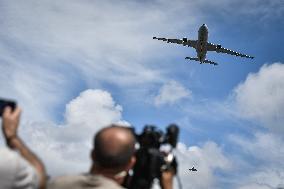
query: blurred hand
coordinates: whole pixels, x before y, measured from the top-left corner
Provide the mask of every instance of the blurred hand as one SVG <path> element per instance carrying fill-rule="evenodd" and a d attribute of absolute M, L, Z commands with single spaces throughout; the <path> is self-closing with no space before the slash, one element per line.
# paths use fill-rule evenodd
<path fill-rule="evenodd" d="M 18 130 L 21 111 L 21 110 L 18 106 L 13 112 L 10 107 L 6 107 L 4 110 L 2 120 L 2 130 L 4 135 L 6 139 L 7 145 L 12 149 L 14 149 L 18 151 L 24 159 L 30 163 L 37 171 L 39 174 L 39 189 L 45 189 L 46 187 L 46 175 L 45 168 L 43 164 L 40 160 L 24 143 L 18 136 L 17 134 Z"/>
<path fill-rule="evenodd" d="M 175 174 L 173 170 L 169 170 L 162 172 L 161 183 L 161 187 L 164 189 L 172 189 L 173 187 L 173 179 Z"/>
<path fill-rule="evenodd" d="M 3 133 L 6 139 L 7 140 L 13 137 L 17 136 L 17 132 L 20 118 L 21 110 L 18 106 L 13 112 L 12 109 L 10 107 L 6 107 L 4 110 L 3 114 L 2 127 Z"/>

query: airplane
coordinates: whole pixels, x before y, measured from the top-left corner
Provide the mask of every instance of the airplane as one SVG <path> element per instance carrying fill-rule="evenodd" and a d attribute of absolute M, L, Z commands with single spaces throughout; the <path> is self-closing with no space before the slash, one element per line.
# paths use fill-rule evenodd
<path fill-rule="evenodd" d="M 189 171 L 197 171 L 197 168 L 196 170 L 193 166 L 190 170 L 189 168 Z"/>
<path fill-rule="evenodd" d="M 206 59 L 206 55 L 207 51 L 214 51 L 218 53 L 224 53 L 237 56 L 254 59 L 254 57 L 237 52 L 224 48 L 219 44 L 216 45 L 208 42 L 208 28 L 206 24 L 204 24 L 199 28 L 198 33 L 198 40 L 191 40 L 186 38 L 180 39 L 169 39 L 165 38 L 153 37 L 153 39 L 161 40 L 166 42 L 168 43 L 172 43 L 181 44 L 181 45 L 190 47 L 195 48 L 197 53 L 197 57 L 186 57 L 185 59 L 193 60 L 198 62 L 199 60 L 200 64 L 205 63 L 216 65 L 218 65 L 218 63 L 211 61 Z"/>

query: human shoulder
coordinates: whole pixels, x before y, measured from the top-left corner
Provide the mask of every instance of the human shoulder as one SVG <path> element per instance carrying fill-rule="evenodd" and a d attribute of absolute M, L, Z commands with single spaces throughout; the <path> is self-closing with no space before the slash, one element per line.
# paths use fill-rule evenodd
<path fill-rule="evenodd" d="M 0 184 L 0 188 L 11 188 L 11 187 L 13 183 L 13 179 L 15 178 L 16 168 L 16 157 L 17 159 L 16 153 L 15 153 L 10 150 L 6 148 L 0 148 Z"/>
<path fill-rule="evenodd" d="M 76 189 L 83 189 L 88 188 L 88 189 L 92 188 L 97 189 L 102 189 L 106 188 L 111 189 L 123 189 L 122 187 L 112 180 L 100 175 L 81 174 L 83 175 L 65 176 L 58 177 L 56 178 L 51 180 L 51 181 L 48 185 L 48 189 Z"/>
<path fill-rule="evenodd" d="M 113 180 L 108 178 L 101 175 L 95 175 L 91 177 L 92 182 L 97 184 L 99 186 L 98 189 L 102 189 L 106 188 L 111 189 L 125 189 Z"/>
<path fill-rule="evenodd" d="M 32 189 L 37 188 L 39 183 L 39 177 L 35 169 L 23 158 L 15 151 L 11 150 L 7 148 L 1 148 L 0 151 L 0 188 L 13 188 Z"/>
<path fill-rule="evenodd" d="M 48 184 L 48 189 L 62 189 L 76 188 L 77 186 L 78 185 L 86 180 L 85 176 L 83 175 L 69 175 L 65 176 L 62 176 L 56 177 L 52 179 L 51 180 Z"/>

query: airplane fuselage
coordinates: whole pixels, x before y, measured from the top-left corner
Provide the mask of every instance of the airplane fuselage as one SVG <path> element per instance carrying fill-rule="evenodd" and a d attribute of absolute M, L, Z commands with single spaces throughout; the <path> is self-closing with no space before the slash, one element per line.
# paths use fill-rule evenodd
<path fill-rule="evenodd" d="M 198 40 L 196 45 L 196 49 L 197 55 L 198 58 L 201 63 L 205 61 L 206 57 L 207 49 L 206 45 L 208 41 L 208 29 L 206 25 L 204 24 L 199 28 L 198 33 Z"/>

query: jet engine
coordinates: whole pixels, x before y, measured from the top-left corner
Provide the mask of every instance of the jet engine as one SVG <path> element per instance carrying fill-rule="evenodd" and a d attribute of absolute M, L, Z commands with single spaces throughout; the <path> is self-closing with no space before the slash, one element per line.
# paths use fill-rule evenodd
<path fill-rule="evenodd" d="M 218 43 L 216 50 L 217 53 L 219 53 L 221 48 L 223 47 L 219 44 Z"/>
<path fill-rule="evenodd" d="M 183 46 L 186 46 L 187 40 L 188 42 L 187 38 L 183 38 L 182 40 L 183 42 Z"/>

